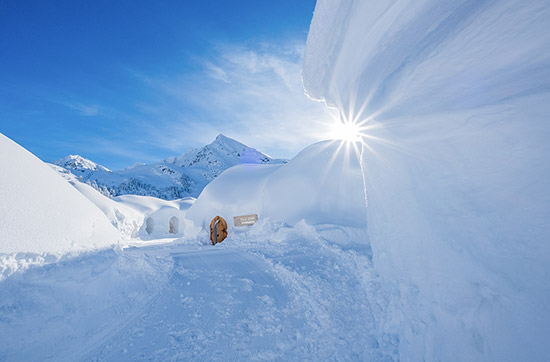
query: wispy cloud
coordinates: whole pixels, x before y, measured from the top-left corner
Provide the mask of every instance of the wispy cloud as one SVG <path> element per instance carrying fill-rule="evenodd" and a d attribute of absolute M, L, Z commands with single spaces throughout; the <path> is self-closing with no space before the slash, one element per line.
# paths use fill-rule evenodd
<path fill-rule="evenodd" d="M 210 71 L 210 76 L 214 79 L 220 80 L 226 83 L 230 83 L 230 81 L 226 72 L 220 67 L 210 62 L 206 62 L 205 65 L 206 69 Z"/>
<path fill-rule="evenodd" d="M 84 116 L 96 116 L 100 114 L 102 109 L 102 107 L 98 105 L 87 105 L 80 103 L 65 103 L 66 106 L 78 112 L 79 115 Z"/>
<path fill-rule="evenodd" d="M 157 122 L 150 125 L 148 130 L 156 142 L 175 151 L 186 145 L 209 142 L 220 132 L 277 156 L 290 157 L 307 145 L 325 138 L 327 131 L 324 126 L 331 117 L 330 112 L 324 105 L 311 100 L 304 94 L 301 77 L 303 45 L 297 41 L 281 46 L 266 43 L 251 47 L 236 45 L 225 45 L 217 47 L 215 57 L 199 60 L 203 72 L 188 74 L 183 74 L 170 78 L 153 78 L 140 76 L 147 84 L 165 97 L 165 107 L 142 105 L 156 114 Z"/>

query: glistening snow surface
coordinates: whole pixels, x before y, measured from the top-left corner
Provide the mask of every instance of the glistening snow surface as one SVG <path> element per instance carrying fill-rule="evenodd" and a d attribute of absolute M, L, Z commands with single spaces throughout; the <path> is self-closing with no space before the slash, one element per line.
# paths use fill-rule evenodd
<path fill-rule="evenodd" d="M 205 190 L 194 205 L 191 200 L 167 201 L 149 197 L 123 196 L 111 200 L 67 174 L 60 173 L 94 204 L 98 206 L 127 240 L 133 222 L 142 222 L 138 236 L 142 236 L 149 217 L 155 221 L 151 236 L 158 237 L 168 233 L 168 220 L 174 213 L 180 218 L 183 235 L 172 235 L 172 244 L 91 252 L 71 258 L 37 260 L 34 265 L 9 274 L 0 284 L 0 359 L 11 361 L 46 359 L 63 361 L 90 360 L 124 361 L 129 360 L 354 360 L 387 361 L 398 360 L 396 335 L 381 333 L 375 328 L 387 301 L 371 264 L 371 255 L 364 231 L 364 208 L 358 160 L 334 143 L 321 143 L 309 147 L 286 165 L 243 165 L 229 170 Z M 226 212 L 230 226 L 232 213 L 249 213 L 261 210 L 259 222 L 251 227 L 231 228 L 229 236 L 222 244 L 212 247 L 203 224 L 219 211 Z M 348 181 L 348 191 L 336 188 L 344 178 Z M 326 224 L 332 219 L 347 220 L 340 225 Z M 74 187 L 50 170 L 65 186 Z M 289 219 L 277 220 L 286 214 Z M 351 199 L 356 192 L 360 198 Z M 226 206 L 241 205 L 239 209 Z"/>
<path fill-rule="evenodd" d="M 58 246 L 58 234 L 89 231 L 90 215 L 73 208 L 103 210 L 111 222 L 133 219 L 123 214 L 129 208 L 143 220 L 149 215 L 166 234 L 169 212 L 179 212 L 185 234 L 175 244 L 93 252 L 20 271 L 0 281 L 0 360 L 201 360 L 545 361 L 549 353 L 546 339 L 550 332 L 549 244 L 550 196 L 547 186 L 550 173 L 547 141 L 549 134 L 549 7 L 545 1 L 421 1 L 383 2 L 319 0 L 312 23 L 305 60 L 304 79 L 309 94 L 339 108 L 345 118 L 370 118 L 363 167 L 366 175 L 368 230 L 363 224 L 363 185 L 357 158 L 342 158 L 334 146 L 317 143 L 286 165 L 233 168 L 207 187 L 192 207 L 184 201 L 177 208 L 149 198 L 127 197 L 113 201 L 127 207 L 119 207 L 85 188 L 79 188 L 91 201 L 75 196 L 75 189 L 34 157 L 5 138 L 0 138 L 0 160 L 3 173 L 1 197 L 16 213 L 2 209 L 2 244 L 35 247 L 24 238 L 29 214 L 46 228 L 38 246 Z M 223 244 L 208 245 L 207 221 L 219 212 L 229 219 L 236 213 L 257 213 L 262 217 L 252 228 L 233 229 Z M 71 229 L 51 211 L 56 208 L 76 220 Z M 15 254 L 15 262 L 28 261 L 26 254 Z M 85 248 L 97 248 L 92 239 L 84 239 Z"/>
<path fill-rule="evenodd" d="M 120 234 L 109 222 L 104 214 L 84 196 L 40 160 L 8 138 L 0 134 L 0 241 L 0 259 L 2 254 L 21 253 L 30 253 L 39 254 L 43 253 L 60 254 L 73 251 L 92 250 L 116 244 Z"/>
<path fill-rule="evenodd" d="M 330 223 L 350 227 L 364 227 L 366 222 L 365 202 L 363 196 L 363 185 L 359 157 L 355 154 L 350 145 L 336 141 L 326 141 L 309 146 L 285 165 L 242 165 L 231 168 L 207 186 L 195 203 L 188 211 L 187 218 L 199 226 L 208 226 L 213 215 L 219 215 L 232 222 L 232 216 L 256 213 L 262 218 L 268 218 L 293 225 L 303 219 L 310 225 L 326 224 Z"/>
<path fill-rule="evenodd" d="M 365 162 L 368 203 L 368 233 L 372 246 L 375 268 L 380 272 L 391 298 L 387 321 L 378 327 L 398 334 L 401 360 L 526 361 L 544 361 L 550 353 L 546 339 L 550 334 L 550 278 L 550 188 L 549 138 L 550 90 L 550 4 L 547 0 L 521 1 L 371 1 L 318 0 L 309 35 L 302 77 L 309 95 L 339 109 L 344 119 L 360 122 L 367 121 Z"/>
<path fill-rule="evenodd" d="M 216 247 L 200 245 L 197 241 L 176 245 L 129 249 L 120 254 L 109 251 L 89 254 L 53 265 L 30 269 L 26 273 L 13 275 L 0 285 L 0 357 L 5 360 L 114 361 L 144 360 L 163 361 L 190 360 L 226 361 L 231 360 L 350 360 L 391 361 L 396 359 L 396 341 L 393 335 L 379 335 L 375 327 L 375 316 L 385 303 L 367 254 L 351 249 L 345 250 L 321 237 L 314 229 L 303 222 L 292 228 L 273 223 L 261 222 L 252 227 L 231 233 L 227 239 Z M 346 235 L 344 229 L 335 226 L 323 229 L 327 233 Z"/>

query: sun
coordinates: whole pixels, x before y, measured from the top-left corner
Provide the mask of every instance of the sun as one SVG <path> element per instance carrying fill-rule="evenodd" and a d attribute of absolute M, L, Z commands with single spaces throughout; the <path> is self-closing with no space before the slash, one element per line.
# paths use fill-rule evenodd
<path fill-rule="evenodd" d="M 345 122 L 340 121 L 332 123 L 330 131 L 331 138 L 348 142 L 353 142 L 353 143 L 362 141 L 362 128 L 358 124 L 351 122 Z"/>

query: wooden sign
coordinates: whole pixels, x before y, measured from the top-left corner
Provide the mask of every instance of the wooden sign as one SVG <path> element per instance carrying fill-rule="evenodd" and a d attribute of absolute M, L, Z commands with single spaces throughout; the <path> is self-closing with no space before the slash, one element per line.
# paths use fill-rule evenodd
<path fill-rule="evenodd" d="M 258 219 L 258 215 L 256 214 L 250 214 L 252 215 L 235 216 L 234 219 L 234 225 L 235 227 L 242 226 L 250 226 L 254 224 Z"/>

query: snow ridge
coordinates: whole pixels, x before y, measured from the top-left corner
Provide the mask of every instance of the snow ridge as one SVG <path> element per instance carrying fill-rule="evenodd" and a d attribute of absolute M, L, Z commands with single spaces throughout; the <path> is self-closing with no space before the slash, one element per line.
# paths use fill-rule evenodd
<path fill-rule="evenodd" d="M 85 197 L 35 156 L 0 133 L 0 168 L 2 172 L 0 176 L 0 231 L 0 254 L 27 253 L 41 254 L 46 253 L 58 255 L 73 251 L 95 250 L 112 246 L 118 242 L 119 234 L 102 212 Z"/>

